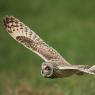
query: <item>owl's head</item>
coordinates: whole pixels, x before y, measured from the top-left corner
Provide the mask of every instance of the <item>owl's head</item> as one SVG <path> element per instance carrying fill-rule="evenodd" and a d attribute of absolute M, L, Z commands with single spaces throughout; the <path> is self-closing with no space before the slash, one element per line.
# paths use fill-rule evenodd
<path fill-rule="evenodd" d="M 42 62 L 42 67 L 41 74 L 43 77 L 50 78 L 53 74 L 53 67 L 52 63 L 48 62 L 44 62 L 43 64 Z"/>

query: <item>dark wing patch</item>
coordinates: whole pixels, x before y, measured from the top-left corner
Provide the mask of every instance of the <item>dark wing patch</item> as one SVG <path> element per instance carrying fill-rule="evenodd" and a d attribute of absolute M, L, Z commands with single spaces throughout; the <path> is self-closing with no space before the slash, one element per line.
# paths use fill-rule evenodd
<path fill-rule="evenodd" d="M 18 41 L 25 45 L 26 47 L 31 48 L 36 51 L 37 50 L 37 46 L 36 45 L 33 41 L 32 39 L 31 41 L 31 39 L 24 36 L 17 36 L 16 39 Z"/>

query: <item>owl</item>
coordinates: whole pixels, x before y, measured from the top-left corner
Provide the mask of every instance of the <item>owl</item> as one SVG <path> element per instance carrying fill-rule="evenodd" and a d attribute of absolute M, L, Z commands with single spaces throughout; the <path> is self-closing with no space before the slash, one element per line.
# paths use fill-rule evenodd
<path fill-rule="evenodd" d="M 13 16 L 6 16 L 5 18 L 4 16 L 3 22 L 6 30 L 10 35 L 13 38 L 18 42 L 24 46 L 28 49 L 30 50 L 42 58 L 44 61 L 41 66 L 41 75 L 46 78 L 55 78 L 68 77 L 72 75 L 79 75 L 90 74 L 95 75 L 95 65 L 91 66 L 87 65 L 73 65 L 66 61 L 55 49 L 50 46 L 45 42 L 32 30 L 22 22 Z"/>

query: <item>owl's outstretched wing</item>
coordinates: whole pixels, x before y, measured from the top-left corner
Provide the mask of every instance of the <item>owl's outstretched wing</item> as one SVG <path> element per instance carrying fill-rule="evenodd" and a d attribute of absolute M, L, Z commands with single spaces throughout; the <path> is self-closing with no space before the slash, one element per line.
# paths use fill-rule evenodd
<path fill-rule="evenodd" d="M 31 50 L 35 53 L 39 55 L 40 57 L 46 61 L 51 60 L 57 59 L 62 61 L 63 64 L 68 64 L 68 63 L 58 52 L 43 41 L 36 33 L 23 23 L 19 20 L 16 18 L 12 16 L 6 16 L 4 19 L 4 24 L 6 29 L 11 36 L 17 41 L 23 45 L 27 48 Z"/>
<path fill-rule="evenodd" d="M 53 78 L 51 79 L 56 78 L 67 77 L 73 75 L 79 75 L 90 74 L 95 75 L 95 65 L 92 66 L 88 65 L 71 65 L 71 64 L 66 66 L 65 64 L 65 66 L 63 65 L 64 66 L 60 65 L 57 66 L 54 61 L 50 61 L 52 62 L 45 62 L 42 64 L 42 68 L 41 72 L 42 76 L 48 78 Z"/>
<path fill-rule="evenodd" d="M 91 66 L 89 65 L 73 65 L 69 66 L 67 66 L 59 67 L 61 66 L 57 67 L 61 70 L 66 71 L 64 70 L 69 70 L 70 72 L 74 71 L 74 73 L 80 75 L 85 73 L 95 75 L 95 65 Z"/>

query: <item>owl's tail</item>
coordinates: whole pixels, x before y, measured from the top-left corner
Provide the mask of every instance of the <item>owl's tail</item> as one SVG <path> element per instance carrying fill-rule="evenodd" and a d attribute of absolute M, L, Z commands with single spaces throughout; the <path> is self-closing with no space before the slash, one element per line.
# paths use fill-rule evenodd
<path fill-rule="evenodd" d="M 83 75 L 85 73 L 95 75 L 95 65 L 91 66 L 87 65 L 77 65 L 79 71 L 75 73 L 78 75 Z"/>

